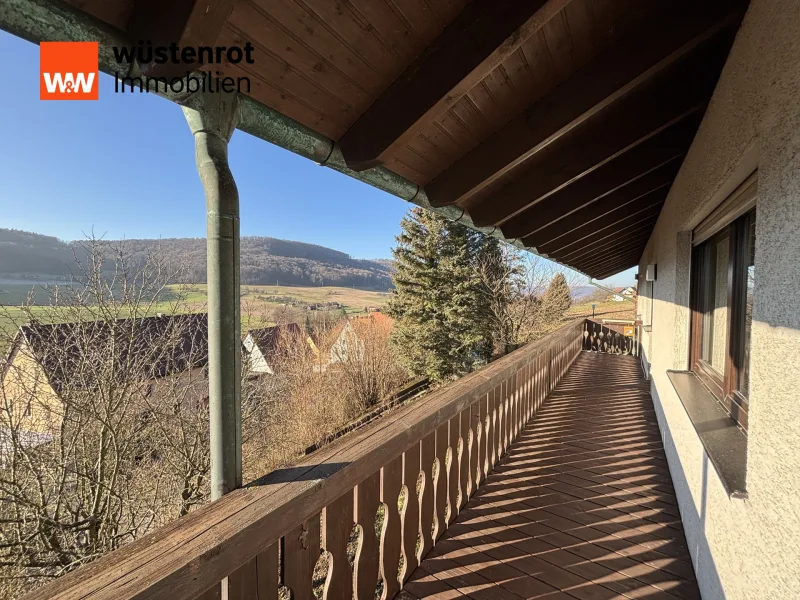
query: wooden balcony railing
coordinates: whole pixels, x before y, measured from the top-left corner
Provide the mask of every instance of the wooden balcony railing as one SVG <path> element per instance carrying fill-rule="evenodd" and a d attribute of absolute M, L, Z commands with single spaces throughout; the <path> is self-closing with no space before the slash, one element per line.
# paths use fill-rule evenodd
<path fill-rule="evenodd" d="M 213 503 L 79 569 L 30 594 L 29 598 L 156 599 L 275 599 L 286 596 L 286 587 L 294 600 L 309 600 L 314 597 L 314 570 L 323 551 L 328 557 L 322 593 L 325 600 L 373 600 L 381 580 L 381 598 L 391 600 L 470 498 L 581 351 L 583 323 L 578 320 L 541 339 L 325 447 L 291 467 L 278 470 L 256 484 L 235 491 Z M 355 526 L 359 531 L 352 564 L 352 536 Z M 375 535 L 376 520 L 382 523 L 380 536 Z"/>
<path fill-rule="evenodd" d="M 636 321 L 617 321 L 613 323 L 601 323 L 587 318 L 583 325 L 583 340 L 582 349 L 588 351 L 639 356 L 640 352 L 640 345 L 639 341 L 640 327 Z"/>

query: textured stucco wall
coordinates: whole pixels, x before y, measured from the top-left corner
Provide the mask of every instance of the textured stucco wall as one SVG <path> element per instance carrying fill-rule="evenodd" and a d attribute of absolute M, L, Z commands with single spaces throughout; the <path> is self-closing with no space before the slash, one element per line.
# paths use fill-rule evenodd
<path fill-rule="evenodd" d="M 800 0 L 752 0 L 713 98 L 697 136 L 672 189 L 640 264 L 658 263 L 658 280 L 654 283 L 653 332 L 643 334 L 652 378 L 653 397 L 703 598 L 758 599 L 800 598 Z M 729 499 L 665 373 L 667 369 L 686 368 L 688 362 L 690 242 L 688 232 L 757 167 L 759 172 L 756 234 L 754 322 L 752 344 L 747 489 L 748 499 Z"/>

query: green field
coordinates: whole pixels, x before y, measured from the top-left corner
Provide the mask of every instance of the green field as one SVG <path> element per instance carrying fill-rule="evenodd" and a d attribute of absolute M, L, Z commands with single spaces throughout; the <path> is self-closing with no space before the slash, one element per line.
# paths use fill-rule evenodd
<path fill-rule="evenodd" d="M 344 306 L 347 313 L 363 312 L 366 307 L 383 307 L 390 297 L 389 293 L 341 287 L 303 287 L 242 285 L 242 330 L 269 325 L 271 311 L 282 304 L 296 302 L 302 304 L 292 310 L 299 319 L 304 313 L 303 305 L 326 302 L 338 302 Z M 30 307 L 28 313 L 19 306 L 25 302 L 32 288 L 30 284 L 0 285 L 3 292 L 0 296 L 0 354 L 4 353 L 8 341 L 18 326 L 28 320 L 29 314 L 43 322 L 54 322 L 62 320 L 58 316 L 59 311 L 49 305 L 49 295 L 42 289 L 36 289 L 34 306 Z M 146 314 L 181 312 L 202 312 L 206 310 L 207 288 L 205 284 L 168 286 L 164 300 L 151 304 Z"/>

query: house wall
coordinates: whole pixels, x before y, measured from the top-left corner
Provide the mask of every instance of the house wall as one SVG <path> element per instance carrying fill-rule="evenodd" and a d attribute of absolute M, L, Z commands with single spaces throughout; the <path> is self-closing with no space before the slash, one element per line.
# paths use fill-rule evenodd
<path fill-rule="evenodd" d="M 33 433 L 51 433 L 60 423 L 62 410 L 60 400 L 49 383 L 42 367 L 34 358 L 27 343 L 23 340 L 14 350 L 4 371 L 0 388 L 0 406 L 3 412 L 0 416 L 0 423 Z M 8 423 L 9 413 L 11 413 L 12 424 Z"/>
<path fill-rule="evenodd" d="M 360 355 L 364 353 L 364 345 L 358 338 L 351 324 L 348 322 L 344 327 L 334 344 L 332 345 L 330 353 L 330 363 L 346 362 L 352 359 L 358 360 Z M 351 357 L 351 353 L 355 353 L 355 355 Z"/>
<path fill-rule="evenodd" d="M 8 411 L 12 414 L 12 426 L 28 433 L 52 434 L 60 428 L 63 415 L 63 402 L 49 383 L 42 367 L 33 356 L 26 342 L 22 342 L 10 358 L 10 363 L 3 373 L 0 389 L 0 427 L 8 426 Z M 204 368 L 195 368 L 162 378 L 151 380 L 147 385 L 149 389 L 149 403 L 156 404 L 161 401 L 173 404 L 180 401 L 184 406 L 201 407 L 208 397 L 208 381 Z M 31 409 L 26 412 L 28 405 Z"/>
<path fill-rule="evenodd" d="M 641 274 L 647 264 L 658 264 L 658 280 L 651 286 L 640 281 L 639 310 L 646 324 L 652 321 L 652 331 L 643 333 L 643 345 L 650 372 L 653 398 L 703 599 L 800 598 L 800 323 L 800 3 L 795 0 L 752 0 L 704 119 L 690 151 L 675 182 L 640 263 Z M 688 367 L 691 230 L 757 167 L 758 187 L 748 449 L 747 499 L 729 498 L 665 372 Z"/>
<path fill-rule="evenodd" d="M 246 352 L 246 358 L 249 362 L 248 366 L 251 373 L 265 374 L 274 374 L 272 369 L 267 362 L 251 335 L 248 334 L 244 341 L 244 345 Z"/>

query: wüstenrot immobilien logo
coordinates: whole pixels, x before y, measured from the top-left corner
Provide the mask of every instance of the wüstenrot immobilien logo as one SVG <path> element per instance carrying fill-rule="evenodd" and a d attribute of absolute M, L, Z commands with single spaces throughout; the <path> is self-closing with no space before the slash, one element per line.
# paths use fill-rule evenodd
<path fill-rule="evenodd" d="M 40 100 L 98 100 L 98 56 L 99 46 L 98 42 L 41 42 L 40 47 Z"/>

